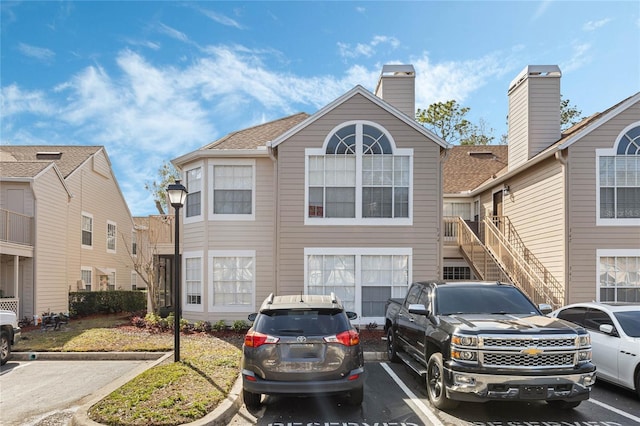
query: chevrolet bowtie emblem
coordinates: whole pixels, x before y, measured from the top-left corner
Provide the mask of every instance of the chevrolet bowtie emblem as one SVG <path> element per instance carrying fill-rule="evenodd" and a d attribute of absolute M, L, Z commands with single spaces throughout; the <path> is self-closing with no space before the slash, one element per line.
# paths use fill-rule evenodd
<path fill-rule="evenodd" d="M 521 353 L 532 356 L 536 356 L 544 352 L 542 349 L 534 348 L 527 348 L 523 350 L 522 349 Z"/>

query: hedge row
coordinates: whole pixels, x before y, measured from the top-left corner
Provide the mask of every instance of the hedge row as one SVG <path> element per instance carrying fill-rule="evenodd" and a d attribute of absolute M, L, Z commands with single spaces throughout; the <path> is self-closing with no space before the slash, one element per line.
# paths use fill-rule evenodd
<path fill-rule="evenodd" d="M 69 312 L 72 317 L 79 317 L 97 314 L 103 314 L 125 312 L 136 312 L 145 311 L 147 306 L 147 296 L 146 292 L 140 291 L 93 291 L 91 292 L 73 292 L 69 293 Z"/>

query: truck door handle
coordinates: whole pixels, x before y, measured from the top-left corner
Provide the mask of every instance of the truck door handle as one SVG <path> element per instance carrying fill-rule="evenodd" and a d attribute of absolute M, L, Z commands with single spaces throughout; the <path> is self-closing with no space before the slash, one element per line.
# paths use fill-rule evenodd
<path fill-rule="evenodd" d="M 414 317 L 410 317 L 409 320 L 410 322 L 414 322 L 414 320 L 415 322 Z"/>

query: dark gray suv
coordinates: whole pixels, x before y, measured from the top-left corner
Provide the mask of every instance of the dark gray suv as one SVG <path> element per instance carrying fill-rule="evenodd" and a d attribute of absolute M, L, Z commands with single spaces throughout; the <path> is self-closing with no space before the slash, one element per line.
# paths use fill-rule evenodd
<path fill-rule="evenodd" d="M 245 336 L 242 361 L 243 397 L 247 408 L 259 407 L 262 394 L 346 394 L 350 404 L 360 405 L 363 399 L 364 361 L 358 333 L 350 322 L 358 316 L 352 312 L 345 312 L 342 304 L 333 293 L 329 296 L 321 295 L 269 296 L 262 305 L 259 312 L 248 316 L 253 325 Z"/>

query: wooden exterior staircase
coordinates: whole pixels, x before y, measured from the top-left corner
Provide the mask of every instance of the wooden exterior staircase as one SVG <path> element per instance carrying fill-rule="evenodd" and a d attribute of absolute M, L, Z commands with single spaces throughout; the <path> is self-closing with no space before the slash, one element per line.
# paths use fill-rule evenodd
<path fill-rule="evenodd" d="M 492 281 L 497 280 L 511 282 L 525 292 L 536 304 L 545 303 L 549 304 L 555 309 L 564 305 L 564 290 L 562 285 L 526 247 L 517 233 L 513 225 L 506 216 L 486 216 L 480 224 L 480 239 L 461 218 L 445 218 L 445 233 L 449 228 L 456 237 L 456 243 L 459 247 L 462 254 L 477 276 L 484 280 Z"/>

